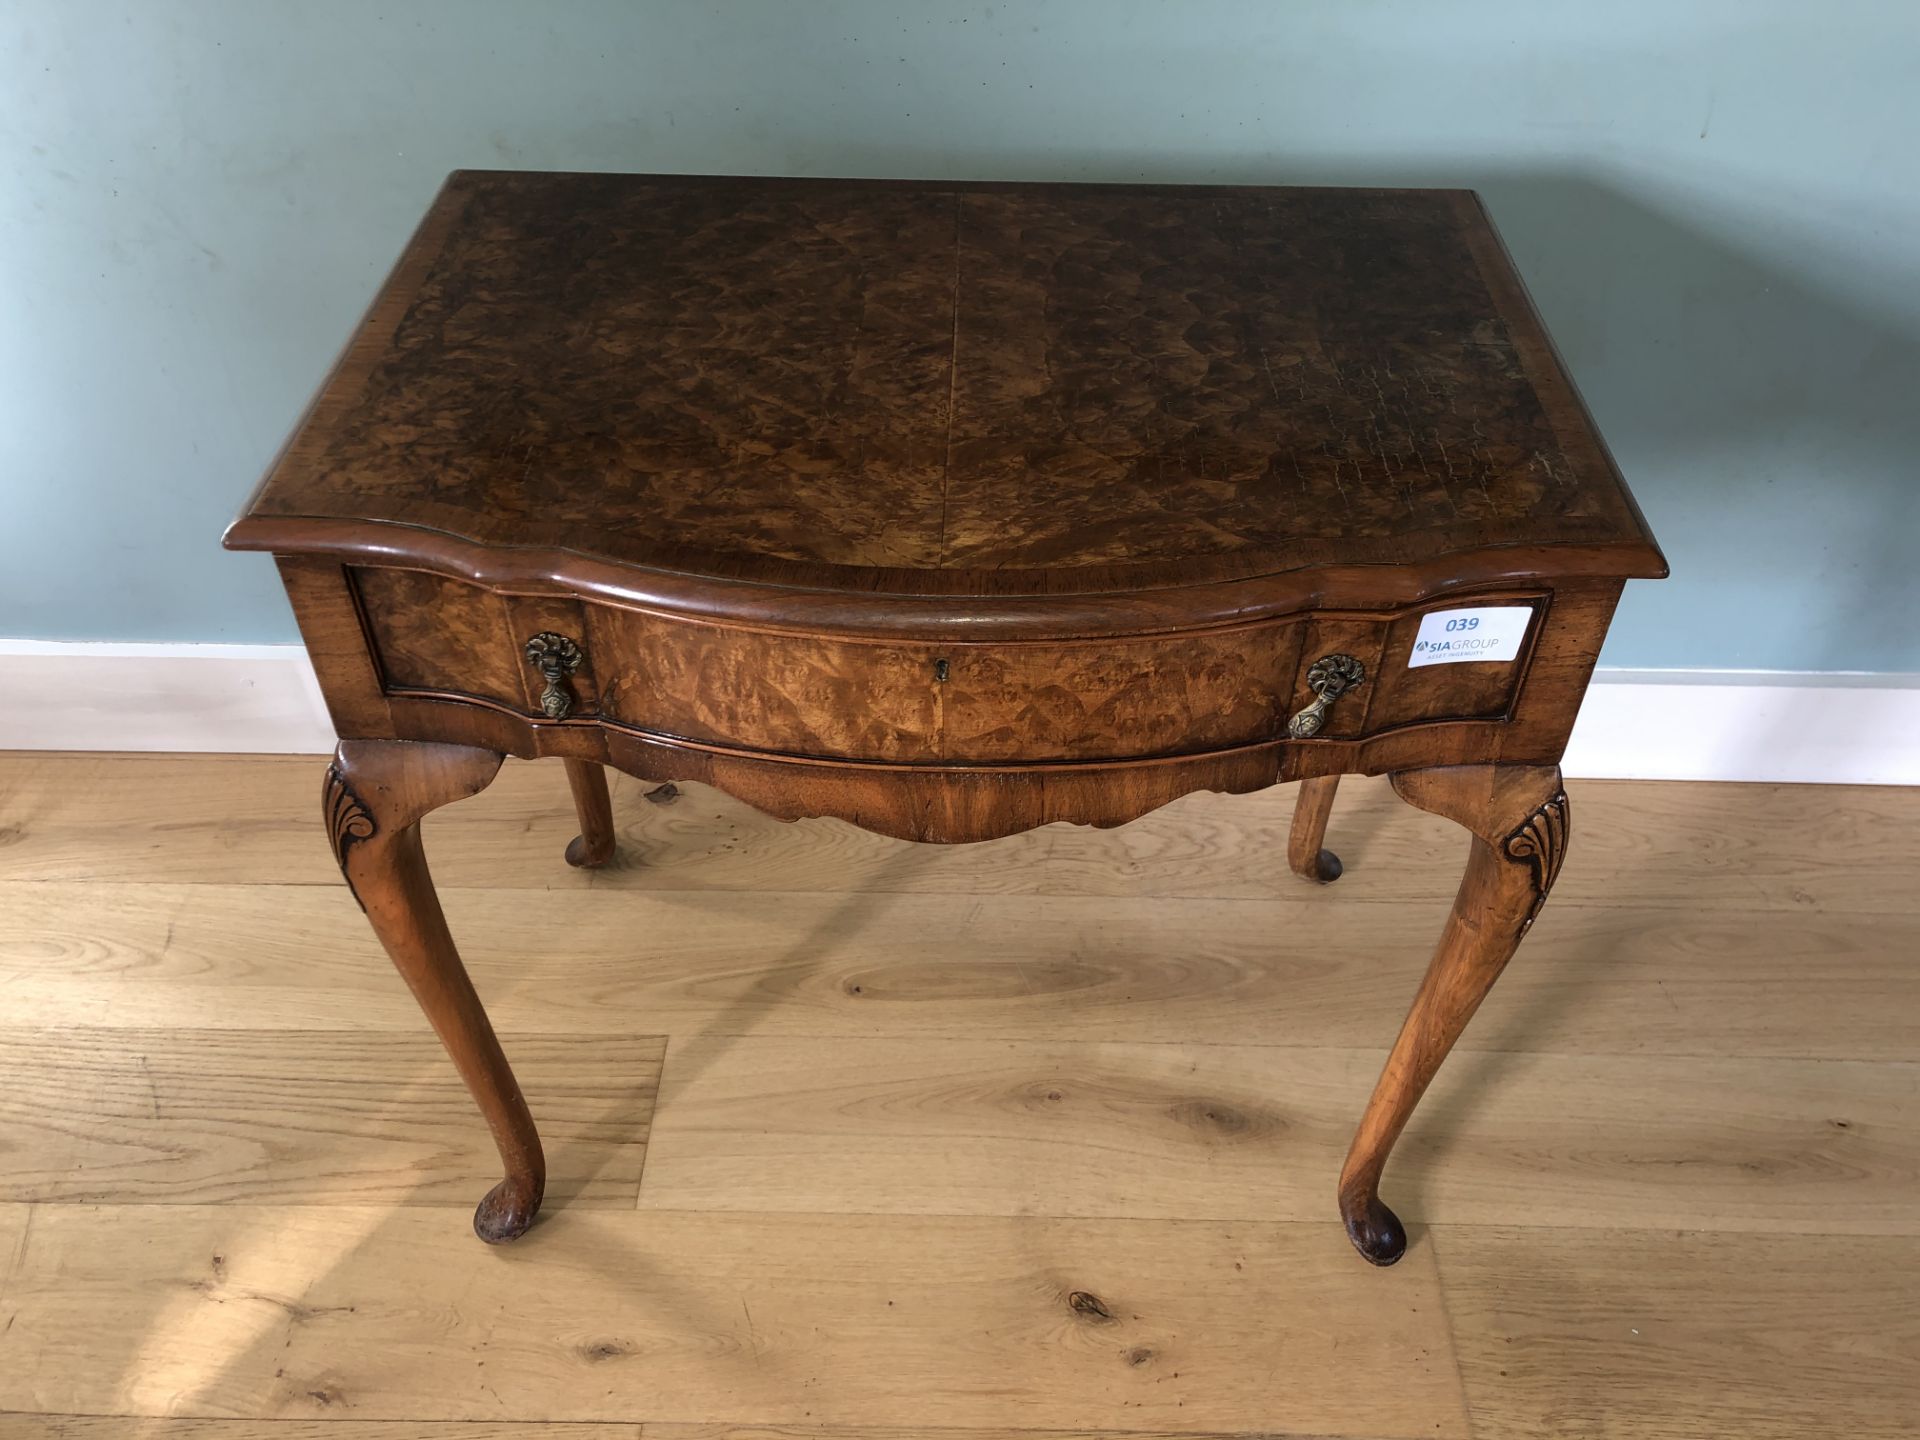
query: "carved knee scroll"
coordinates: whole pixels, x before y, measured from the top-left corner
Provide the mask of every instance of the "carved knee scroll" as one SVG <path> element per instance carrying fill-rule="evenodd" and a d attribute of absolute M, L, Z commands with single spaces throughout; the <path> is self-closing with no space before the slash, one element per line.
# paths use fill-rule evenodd
<path fill-rule="evenodd" d="M 336 759 L 328 767 L 323 784 L 323 814 L 333 855 L 363 912 L 366 907 L 360 898 L 347 863 L 348 850 L 357 842 L 368 839 L 376 832 L 377 826 L 369 810 L 355 793 Z"/>
<path fill-rule="evenodd" d="M 1502 850 L 1511 859 L 1530 866 L 1535 897 L 1522 928 L 1522 934 L 1532 925 L 1553 886 L 1564 858 L 1570 833 L 1569 802 L 1563 789 L 1558 789 L 1549 798 L 1541 802 L 1527 818 L 1506 837 Z"/>

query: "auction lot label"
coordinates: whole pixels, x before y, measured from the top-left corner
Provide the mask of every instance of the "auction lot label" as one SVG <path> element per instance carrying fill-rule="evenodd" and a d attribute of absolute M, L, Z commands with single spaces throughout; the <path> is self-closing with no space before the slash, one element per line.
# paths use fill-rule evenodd
<path fill-rule="evenodd" d="M 1439 664 L 1469 662 L 1509 662 L 1517 658 L 1534 610 L 1525 606 L 1505 606 L 1437 611 L 1424 615 L 1408 662 L 1410 668 Z"/>

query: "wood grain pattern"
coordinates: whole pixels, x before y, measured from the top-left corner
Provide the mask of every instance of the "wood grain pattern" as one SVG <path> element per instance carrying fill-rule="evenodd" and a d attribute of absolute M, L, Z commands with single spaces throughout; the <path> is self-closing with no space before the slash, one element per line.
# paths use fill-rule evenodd
<path fill-rule="evenodd" d="M 643 1428 L 636 1424 L 597 1424 L 487 1421 L 439 1423 L 411 1421 L 193 1419 L 169 1419 L 122 1416 L 56 1416 L 15 1414 L 0 1416 L 8 1440 L 642 1440 Z"/>
<path fill-rule="evenodd" d="M 16 1323 L 0 1337 L 0 1410 L 468 1419 L 539 1413 L 556 1420 L 700 1417 L 726 1423 L 915 1426 L 930 1414 L 955 1427 L 1142 1429 L 1462 1438 L 1467 1431 L 1433 1268 L 1422 1260 L 1372 1288 L 1347 1283 L 1355 1268 L 1333 1226 L 1054 1220 L 577 1213 L 507 1253 L 481 1250 L 432 1210 L 53 1206 L 39 1210 L 3 1302 Z M 78 1350 L 91 1358 L 84 1367 L 57 1363 Z"/>
<path fill-rule="evenodd" d="M 646 1208 L 1307 1220 L 1323 1215 L 1328 1190 L 1383 1050 L 1212 1044 L 1092 1044 L 1053 1040 L 681 1037 L 672 1042 L 660 1122 L 649 1138 Z M 1840 1061 L 1471 1052 L 1463 1048 L 1443 1070 L 1396 1150 L 1394 1177 L 1407 1221 L 1496 1226 L 1522 1211 L 1542 1225 L 1920 1235 L 1920 1065 Z"/>
<path fill-rule="evenodd" d="M 840 636 L 815 614 L 819 592 L 790 592 L 790 611 L 771 629 L 547 597 L 518 596 L 475 599 L 460 582 L 416 575 L 394 593 L 352 579 L 365 570 L 335 572 L 348 594 L 315 606 L 302 622 L 322 656 L 394 641 L 401 659 L 376 673 L 363 661 L 325 668 L 323 688 L 377 692 L 338 700 L 335 715 L 367 717 L 348 738 L 405 739 L 608 764 L 651 782 L 708 782 L 783 820 L 832 815 L 895 837 L 942 843 L 974 843 L 1054 822 L 1120 826 L 1197 788 L 1241 793 L 1305 777 L 1471 763 L 1551 764 L 1562 753 L 1622 582 L 1562 578 L 1520 658 L 1510 665 L 1374 669 L 1311 743 L 1293 739 L 1280 721 L 1311 702 L 1310 668 L 1329 636 L 1369 657 L 1383 652 L 1379 632 L 1411 634 L 1415 610 L 1315 611 L 1298 650 L 1299 617 L 1213 627 L 1163 606 L 1164 634 L 1130 635 L 1118 615 L 1088 615 L 1082 632 L 992 640 L 999 619 L 956 609 L 966 640 L 909 628 L 906 643 Z M 522 657 L 523 635 L 555 625 L 599 656 L 568 681 L 574 714 L 555 724 Z M 446 663 L 422 659 L 440 625 L 449 627 Z M 1457 592 L 1452 599 L 1512 598 L 1538 604 L 1538 592 Z M 869 613 L 899 620 L 893 598 L 879 597 Z M 361 615 L 384 603 L 414 607 L 396 616 Z M 492 660 L 468 667 L 466 656 L 490 643 Z M 442 622 L 433 596 L 453 594 Z"/>
<path fill-rule="evenodd" d="M 672 1168 L 647 1164 L 640 1215 L 581 1205 L 503 1253 L 462 1241 L 457 1212 L 379 1204 L 0 1204 L 0 1434 L 68 1440 L 306 1440 L 623 1435 L 682 1440 L 1167 1440 L 1174 1435 L 1403 1440 L 1459 1413 L 1414 1396 L 1371 1432 L 1342 1407 L 1350 1382 L 1392 1399 L 1401 1370 L 1348 1340 L 1387 1319 L 1434 1365 L 1462 1368 L 1475 1436 L 1604 1435 L 1619 1440 L 1908 1434 L 1916 1400 L 1913 1078 L 1920 936 L 1908 877 L 1920 857 L 1920 792 L 1755 786 L 1583 785 L 1581 841 L 1532 933 L 1400 1143 L 1392 1197 L 1431 1228 L 1395 1272 L 1352 1265 L 1333 1226 L 1273 1226 L 1276 1209 L 1309 1192 L 1392 1028 L 1380 998 L 1410 992 L 1457 872 L 1458 832 L 1361 780 L 1344 783 L 1333 838 L 1360 861 L 1331 891 L 1299 884 L 1277 864 L 1291 796 L 1193 797 L 1127 831 L 1044 833 L 964 851 L 901 847 L 834 823 L 782 827 L 697 787 L 663 808 L 620 777 L 621 817 L 649 865 L 584 875 L 552 862 L 576 824 L 557 768 L 517 766 L 486 794 L 427 820 L 451 921 L 504 1030 L 540 1036 L 589 1099 L 600 1081 L 575 1060 L 628 1042 L 638 1016 L 675 1043 L 661 1125 L 680 1125 Z M 304 1102 L 271 1080 L 271 1045 L 418 1046 L 418 1014 L 343 892 L 311 813 L 314 760 L 0 756 L 0 982 L 9 1024 L 84 1028 L 56 1041 L 68 1119 L 138 1100 L 121 1060 L 175 1031 L 169 1054 L 205 1046 L 289 1116 Z M 1112 1193 L 1160 1209 L 1129 1221 L 768 1214 L 765 1206 L 877 1186 L 930 1207 L 946 1146 L 959 1198 L 977 1207 L 1081 1206 Z M 1292 1122 L 1208 1138 L 1170 1113 L 1195 1097 Z M 1080 1310 L 1043 1329 L 1063 1283 L 1101 1297 L 1127 1329 L 1108 1350 Z M 1188 1350 L 1212 1353 L 1229 1330 L 1203 1406 L 1177 1387 L 1163 1418 L 1128 1402 L 1189 1383 Z M 1146 1277 L 1150 1306 L 1116 1307 L 1108 1277 Z M 553 905 L 571 908 L 565 946 L 541 950 Z M 51 1142 L 44 1128 L 0 1156 L 29 1166 Z M 714 1133 L 715 1117 L 751 1113 L 766 1136 Z M 614 1406 L 604 1432 L 567 1423 L 588 1402 Z M 1037 1081 L 1067 1076 L 1061 1102 L 1021 1103 Z M 1225 1197 L 1261 1218 L 1196 1220 Z M 1236 1258 L 1258 1273 L 1251 1293 L 1221 1279 Z M 655 1204 L 668 1181 L 704 1216 Z M 922 1381 L 947 1412 L 929 1426 Z"/>
<path fill-rule="evenodd" d="M 1028 763 L 1196 753 L 1275 739 L 1288 716 L 1314 700 L 1306 675 L 1314 659 L 1337 652 L 1361 657 L 1370 678 L 1329 717 L 1325 737 L 1356 738 L 1438 720 L 1505 719 L 1515 700 L 1525 664 L 1407 667 L 1407 653 L 1427 607 L 1369 615 L 1317 614 L 1309 624 L 1295 618 L 1155 636 L 1046 641 L 892 643 L 818 638 L 695 621 L 607 605 L 570 606 L 545 601 L 540 614 L 482 587 L 423 573 L 358 567 L 350 572 L 380 666 L 384 691 L 481 697 L 533 718 L 541 709 L 521 651 L 527 637 L 555 623 L 582 640 L 587 662 L 569 684 L 578 717 L 597 715 L 643 731 L 747 750 L 901 763 Z M 1447 604 L 1532 602 L 1532 596 L 1458 595 Z"/>
<path fill-rule="evenodd" d="M 1124 758 L 874 759 L 856 755 L 808 756 L 755 748 L 770 720 L 787 726 L 795 708 L 785 691 L 753 670 L 723 669 L 700 684 L 716 696 L 709 716 L 725 740 L 689 739 L 583 717 L 560 724 L 531 717 L 532 694 L 523 708 L 456 695 L 386 695 L 382 735 L 428 743 L 452 743 L 527 757 L 551 756 L 609 764 L 650 783 L 696 781 L 710 784 L 779 819 L 834 817 L 892 837 L 944 844 L 974 843 L 1061 821 L 1104 827 L 1122 826 L 1199 788 L 1240 794 L 1301 778 L 1471 763 L 1542 764 L 1561 754 L 1621 583 L 1568 581 L 1559 586 L 1527 656 L 1520 691 L 1506 719 L 1464 718 L 1459 706 L 1474 701 L 1474 686 L 1444 678 L 1459 666 L 1412 672 L 1378 684 L 1408 685 L 1419 698 L 1400 708 L 1451 717 L 1367 734 L 1360 708 L 1335 706 L 1336 721 L 1320 739 L 1296 740 L 1282 731 L 1234 747 L 1143 754 L 1157 720 L 1152 708 L 1102 707 L 1087 719 L 1099 733 L 1079 737 Z M 790 635 L 767 657 L 772 671 L 809 700 L 796 734 L 861 734 L 860 716 L 841 713 L 831 702 L 865 695 L 855 676 L 815 669 L 812 658 L 839 641 Z M 1015 689 L 1002 692 L 1004 748 L 1046 750 L 1043 720 Z M 919 683 L 939 693 L 939 648 L 922 650 L 932 675 Z M 358 684 L 356 670 L 326 677 L 323 684 Z M 1187 701 L 1162 694 L 1169 712 L 1179 717 Z M 645 658 L 619 659 L 606 666 L 653 664 Z M 684 632 L 669 649 L 698 643 Z"/>
<path fill-rule="evenodd" d="M 32 1213 L 28 1206 L 14 1204 L 0 1204 L 0 1307 L 3 1307 L 7 1283 L 17 1267 L 29 1227 Z"/>
<path fill-rule="evenodd" d="M 1066 1022 L 1083 1041 L 1386 1047 L 1395 1019 L 1380 998 L 1413 992 L 1444 902 L 1309 903 L 1140 897 L 704 891 L 518 890 L 487 888 L 441 891 L 471 973 L 503 1028 L 522 1033 L 627 1035 L 639 1020 L 671 1033 L 1051 1040 Z M 1907 1018 L 1920 1007 L 1920 918 L 1726 910 L 1694 915 L 1639 904 L 1577 909 L 1559 893 L 1528 939 L 1528 955 L 1486 1002 L 1466 1043 L 1474 1051 L 1920 1061 L 1920 1034 Z M 9 886 L 0 913 L 0 977 L 15 1024 L 417 1030 L 418 1016 L 372 936 L 341 927 L 338 888 L 47 882 Z M 564 894 L 569 910 L 566 944 L 554 947 L 545 909 Z"/>
<path fill-rule="evenodd" d="M 835 641 L 799 642 L 792 636 L 664 619 L 600 606 L 591 618 L 594 650 L 638 659 L 611 684 L 604 706 L 610 716 L 637 727 L 740 748 L 896 762 L 1081 760 L 1223 749 L 1275 736 L 1298 658 L 1299 625 L 1282 620 L 1254 627 L 1090 643 L 922 644 L 911 646 Z"/>
<path fill-rule="evenodd" d="M 644 1427 L 644 1440 L 1102 1440 L 1116 1435 L 1135 1440 L 1209 1440 L 1204 1432 L 1134 1429 L 1093 1431 L 998 1427 L 986 1430 L 922 1424 L 907 1428 L 858 1426 L 694 1424 L 651 1422 Z M 1246 1440 L 1334 1440 L 1323 1432 L 1317 1435 L 1267 1429 Z M 1343 1440 L 1387 1440 L 1383 1437 L 1345 1436 Z M 1216 1432 L 1210 1440 L 1227 1440 Z"/>
<path fill-rule="evenodd" d="M 1399 1219 L 1377 1193 L 1386 1161 L 1429 1084 L 1537 918 L 1562 865 L 1570 829 L 1568 800 L 1557 767 L 1480 766 L 1435 768 L 1395 774 L 1394 791 L 1411 804 L 1454 821 L 1472 835 L 1466 871 L 1429 965 L 1358 1126 L 1340 1178 L 1339 1197 L 1348 1232 L 1360 1254 L 1377 1265 L 1397 1263 L 1408 1241 Z"/>
<path fill-rule="evenodd" d="M 1339 877 L 1343 868 L 1338 856 L 1324 846 L 1328 823 L 1338 784 L 1338 777 L 1322 777 L 1304 781 L 1298 786 L 1294 816 L 1289 830 L 1288 858 L 1291 868 L 1303 878 L 1322 883 L 1329 883 Z"/>
<path fill-rule="evenodd" d="M 538 713 L 537 697 L 529 696 L 521 645 L 534 631 L 516 637 L 506 597 L 483 587 L 457 584 L 419 571 L 360 567 L 347 572 L 386 690 L 423 690 L 475 694 Z"/>
<path fill-rule="evenodd" d="M 528 640 L 543 632 L 556 632 L 577 641 L 589 632 L 583 606 L 560 596 L 510 596 L 417 571 L 356 566 L 342 577 L 352 593 L 354 614 L 365 627 L 366 643 L 378 660 L 379 682 L 385 692 L 443 692 L 482 697 L 534 716 L 542 715 L 542 678 L 525 653 Z M 602 685 L 593 662 L 596 646 L 585 646 L 581 664 L 564 682 L 575 715 L 586 716 L 597 713 Z"/>
<path fill-rule="evenodd" d="M 176 1420 L 105 1417 L 30 1416 L 6 1415 L 8 1440 L 1103 1440 L 1121 1434 L 1128 1440 L 1229 1440 L 1216 1432 L 1212 1438 L 1198 1432 L 1137 1430 L 1071 1431 L 1008 1427 L 984 1429 L 921 1425 L 910 1427 L 721 1424 L 657 1422 L 631 1424 L 478 1422 L 426 1423 L 404 1421 Z M 1331 1435 L 1265 1430 L 1246 1440 L 1335 1440 Z M 1340 1440 L 1394 1440 L 1387 1436 L 1344 1437 Z"/>
<path fill-rule="evenodd" d="M 1920 1240 L 1727 1235 L 1711 1229 L 1678 1233 L 1449 1227 L 1436 1238 L 1477 1440 L 1533 1440 L 1542 1435 L 1681 1437 L 1730 1434 L 1761 1440 L 1855 1437 L 1880 1440 L 1911 1437 L 1920 1401 Z"/>
<path fill-rule="evenodd" d="M 230 543 L 292 552 L 329 544 L 304 518 L 432 527 L 483 547 L 545 548 L 665 571 L 906 594 L 1053 593 L 1245 577 L 1320 565 L 1409 563 L 1515 542 L 1609 553 L 1616 575 L 1663 573 L 1664 566 L 1557 361 L 1481 206 L 1467 192 L 799 181 L 456 172 L 358 337 Z"/>
<path fill-rule="evenodd" d="M 544 1194 L 547 1162 L 526 1101 L 452 940 L 428 870 L 419 832 L 419 820 L 435 809 L 481 792 L 495 777 L 503 758 L 497 753 L 458 745 L 343 739 L 325 772 L 322 790 L 324 815 L 333 829 L 334 851 L 348 887 L 460 1074 L 492 1134 L 506 1174 L 480 1201 L 472 1222 L 479 1237 L 493 1244 L 517 1238 L 534 1222 Z M 346 845 L 339 827 L 343 814 L 351 820 Z M 353 807 L 343 811 L 340 797 L 350 797 Z"/>
<path fill-rule="evenodd" d="M 832 820 L 782 824 L 706 787 L 687 786 L 681 803 L 666 809 L 642 803 L 643 783 L 613 776 L 623 845 L 648 854 L 590 874 L 534 864 L 534 853 L 563 848 L 578 827 L 556 766 L 508 764 L 487 792 L 428 819 L 438 876 L 450 887 L 689 891 L 1141 897 L 1270 900 L 1294 904 L 1450 901 L 1458 885 L 1462 837 L 1449 822 L 1411 810 L 1379 778 L 1343 778 L 1336 840 L 1354 863 L 1334 891 L 1301 888 L 1278 865 L 1295 797 L 1280 789 L 1231 798 L 1191 795 L 1118 831 L 1062 827 L 970 847 L 909 847 Z M 1891 917 L 1920 914 L 1920 891 L 1907 882 L 1915 862 L 1912 793 L 1897 788 L 1572 781 L 1582 816 L 1582 847 L 1555 886 L 1555 905 L 1664 912 L 1634 944 L 1658 944 L 1657 925 L 1687 925 L 1684 914 Z M 338 872 L 312 820 L 314 757 L 114 757 L 25 753 L 0 758 L 0 880 L 339 885 Z M 1848 930 L 1836 924 L 1835 945 L 1846 946 Z"/>
<path fill-rule="evenodd" d="M 474 1177 L 493 1163 L 486 1135 L 472 1123 L 472 1103 L 432 1036 L 391 1031 L 116 1029 L 109 1031 L 0 1029 L 7 1085 L 0 1095 L 0 1202 L 401 1204 L 444 1205 L 470 1195 Z M 573 1204 L 631 1208 L 636 1200 L 665 1041 L 662 1037 L 518 1035 L 512 1040 L 524 1083 L 541 1111 L 552 1155 L 549 1193 Z"/>
<path fill-rule="evenodd" d="M 392 723 L 379 664 L 365 627 L 364 614 L 345 568 L 328 560 L 282 555 L 275 559 L 309 658 L 317 671 L 330 677 L 321 690 L 337 735 L 386 734 Z"/>
<path fill-rule="evenodd" d="M 1546 632 L 1539 618 L 1533 620 L 1518 653 L 1523 657 L 1512 664 L 1468 663 L 1408 668 L 1423 616 L 1437 608 L 1451 608 L 1465 601 L 1449 601 L 1445 607 L 1424 606 L 1391 615 L 1376 642 L 1379 655 L 1375 674 L 1385 679 L 1374 686 L 1366 718 L 1369 733 L 1449 717 L 1504 717 L 1515 707 L 1518 675 L 1526 673 L 1530 690 L 1535 682 L 1529 662 Z M 1533 609 L 1537 618 L 1550 608 L 1543 599 L 1511 594 L 1489 595 L 1484 603 Z M 1549 670 L 1571 658 L 1550 639 L 1541 651 L 1543 684 Z M 1564 613 L 1578 590 L 1553 598 Z"/>
<path fill-rule="evenodd" d="M 578 868 L 598 868 L 613 860 L 617 844 L 616 826 L 611 807 L 610 788 L 603 768 L 586 761 L 565 761 L 565 765 L 581 832 L 568 845 L 564 853 L 568 863 Z"/>

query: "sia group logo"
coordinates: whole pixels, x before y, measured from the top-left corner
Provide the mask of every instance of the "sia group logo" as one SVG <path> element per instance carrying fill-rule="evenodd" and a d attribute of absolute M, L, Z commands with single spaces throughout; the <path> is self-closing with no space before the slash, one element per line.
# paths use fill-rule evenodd
<path fill-rule="evenodd" d="M 1435 612 L 1424 615 L 1408 661 L 1413 666 L 1471 661 L 1507 661 L 1515 659 L 1533 613 L 1530 607 L 1511 606 Z"/>

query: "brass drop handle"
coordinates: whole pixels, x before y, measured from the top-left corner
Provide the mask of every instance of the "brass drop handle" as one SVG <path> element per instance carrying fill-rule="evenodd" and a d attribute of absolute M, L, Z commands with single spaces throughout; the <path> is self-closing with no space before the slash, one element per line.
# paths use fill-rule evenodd
<path fill-rule="evenodd" d="M 1358 660 L 1347 654 L 1332 654 L 1317 660 L 1308 670 L 1307 681 L 1317 698 L 1289 719 L 1288 734 L 1294 738 L 1308 738 L 1317 734 L 1323 725 L 1326 712 L 1336 700 L 1361 684 L 1365 677 L 1364 668 Z"/>
<path fill-rule="evenodd" d="M 574 702 L 566 684 L 566 677 L 579 669 L 584 660 L 584 653 L 576 641 L 556 632 L 540 632 L 525 643 L 525 654 L 529 663 L 540 671 L 545 683 L 540 699 L 541 708 L 547 717 L 554 720 L 564 720 L 571 714 Z"/>

